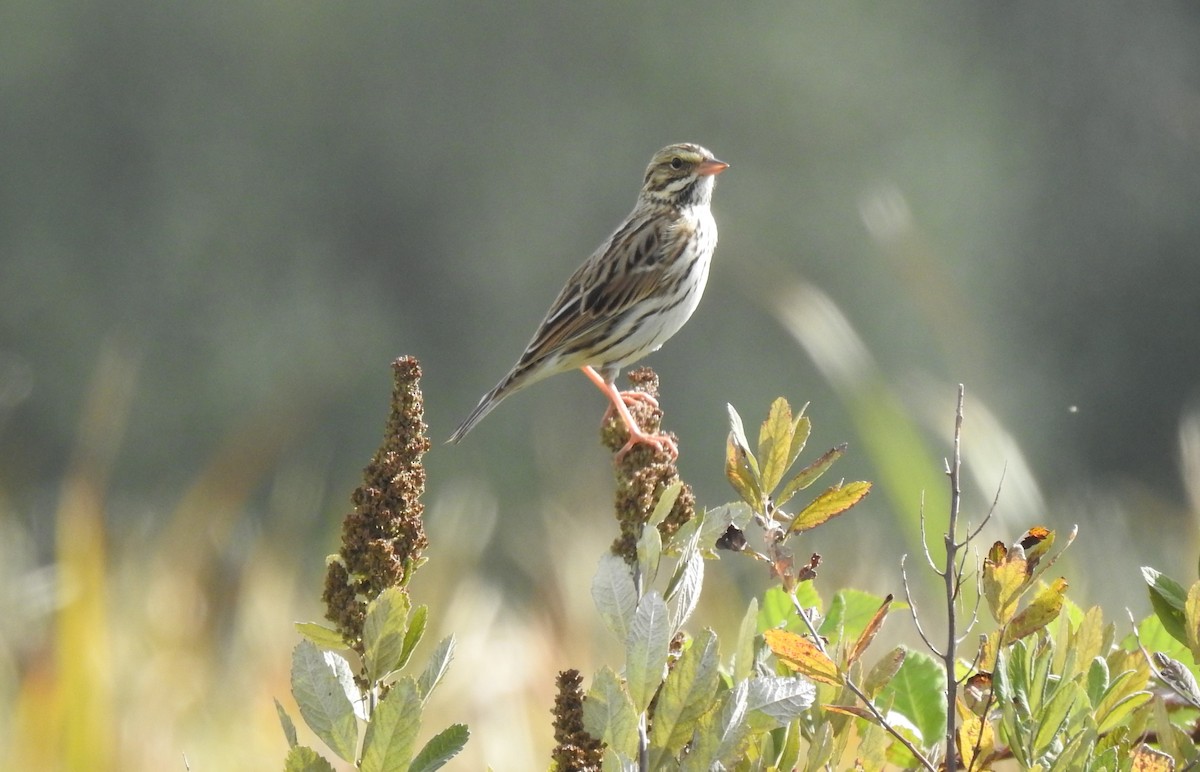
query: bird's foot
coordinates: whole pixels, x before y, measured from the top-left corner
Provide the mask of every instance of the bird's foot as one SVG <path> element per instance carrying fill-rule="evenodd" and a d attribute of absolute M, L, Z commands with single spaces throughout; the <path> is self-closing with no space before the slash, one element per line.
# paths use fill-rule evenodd
<path fill-rule="evenodd" d="M 673 461 L 677 460 L 679 453 L 677 445 L 673 438 L 665 434 L 650 434 L 643 432 L 639 429 L 635 431 L 631 429 L 629 439 L 615 455 L 615 463 L 620 464 L 627 453 L 640 444 L 650 445 L 658 452 L 667 452 Z"/>
<path fill-rule="evenodd" d="M 618 391 L 617 393 L 626 407 L 631 407 L 639 404 L 650 407 L 652 409 L 659 409 L 659 403 L 657 398 L 647 392 L 630 390 L 632 391 Z M 614 404 L 610 402 L 602 419 L 602 423 L 610 420 L 613 416 L 615 408 Z"/>

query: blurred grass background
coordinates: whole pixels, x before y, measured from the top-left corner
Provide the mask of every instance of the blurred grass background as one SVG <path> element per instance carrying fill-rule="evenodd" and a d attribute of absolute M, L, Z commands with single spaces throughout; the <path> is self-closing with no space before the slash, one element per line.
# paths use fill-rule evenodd
<path fill-rule="evenodd" d="M 956 382 L 967 383 L 968 514 L 978 519 L 1005 478 L 990 538 L 1013 539 L 1030 524 L 1082 529 L 1066 572 L 1078 602 L 1149 611 L 1135 567 L 1148 562 L 1188 582 L 1195 574 L 1200 496 L 1200 217 L 1200 12 L 1190 3 L 1070 5 L 599 3 L 513 7 L 488 3 L 152 2 L 145 0 L 14 2 L 0 8 L 0 663 L 0 766 L 13 769 L 262 769 L 285 755 L 271 697 L 285 700 L 293 619 L 316 619 L 324 556 L 335 550 L 339 520 L 386 417 L 391 358 L 419 356 L 435 450 L 428 456 L 430 557 L 413 593 L 462 644 L 439 710 L 474 729 L 468 753 L 450 768 L 538 769 L 547 762 L 553 671 L 616 661 L 592 614 L 587 582 L 611 534 L 609 460 L 595 439 L 603 402 L 583 378 L 555 378 L 507 402 L 458 447 L 439 443 L 513 361 L 566 276 L 628 211 L 649 154 L 669 141 L 699 141 L 731 164 L 714 197 L 722 237 L 706 299 L 686 330 L 648 361 L 661 375 L 668 425 L 681 436 L 681 470 L 707 506 L 732 498 L 720 474 L 728 401 L 754 426 L 775 396 L 812 404 L 814 454 L 846 439 L 852 448 L 833 474 L 878 483 L 866 503 L 813 535 L 826 590 L 848 583 L 881 594 L 899 589 L 895 557 L 913 550 L 917 507 L 940 514 Z M 709 573 L 706 623 L 728 633 L 763 576 L 726 560 Z"/>

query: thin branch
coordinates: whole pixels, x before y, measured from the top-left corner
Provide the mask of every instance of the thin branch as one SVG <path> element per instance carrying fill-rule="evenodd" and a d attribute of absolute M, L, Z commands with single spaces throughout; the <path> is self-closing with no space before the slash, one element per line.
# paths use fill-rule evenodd
<path fill-rule="evenodd" d="M 879 725 L 901 743 L 928 772 L 938 772 L 936 768 L 905 735 L 895 728 L 847 673 L 843 679 L 843 684 L 863 703 Z M 829 657 L 828 651 L 821 636 L 793 592 L 789 594 L 795 609 L 810 633 L 814 644 L 823 655 Z"/>
<path fill-rule="evenodd" d="M 907 577 L 905 564 L 907 555 L 903 555 L 901 561 L 902 583 L 911 616 L 920 638 L 927 648 L 931 650 L 935 655 L 940 658 L 941 654 L 923 628 L 917 612 L 917 605 L 911 594 L 911 589 Z"/>
<path fill-rule="evenodd" d="M 919 517 L 920 539 L 926 560 L 932 571 L 940 576 L 940 571 L 935 563 L 928 546 L 926 526 L 924 490 L 921 493 L 921 502 L 919 512 Z"/>
<path fill-rule="evenodd" d="M 946 647 L 942 654 L 946 676 L 946 767 L 952 769 L 957 766 L 955 745 L 957 713 L 957 681 L 954 675 L 958 640 L 956 612 L 956 604 L 961 574 L 955 570 L 957 553 L 963 545 L 957 542 L 958 519 L 961 505 L 961 441 L 965 396 L 965 386 L 959 383 L 954 425 L 952 462 L 947 465 L 951 491 L 951 497 L 947 530 L 944 541 L 946 553 L 944 580 L 947 622 L 947 636 Z"/>
<path fill-rule="evenodd" d="M 992 502 L 988 510 L 975 530 L 969 532 L 966 543 L 973 541 L 992 518 L 997 507 L 999 499 L 1007 472 L 1007 461 L 1002 468 L 1001 477 L 997 484 L 996 491 Z"/>

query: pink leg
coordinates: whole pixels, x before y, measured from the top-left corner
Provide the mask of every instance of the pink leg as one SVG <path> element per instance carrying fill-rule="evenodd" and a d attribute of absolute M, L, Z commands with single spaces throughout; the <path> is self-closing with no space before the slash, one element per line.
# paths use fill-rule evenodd
<path fill-rule="evenodd" d="M 655 408 L 659 405 L 654 397 L 643 392 L 622 392 L 613 385 L 607 382 L 590 365 L 581 368 L 584 373 L 610 399 L 610 411 L 615 408 L 625 424 L 630 435 L 629 439 L 616 455 L 618 463 L 630 449 L 639 444 L 648 444 L 660 451 L 666 450 L 673 458 L 678 458 L 678 448 L 671 438 L 663 434 L 652 434 L 642 431 L 630 413 L 626 403 L 643 402 Z"/>

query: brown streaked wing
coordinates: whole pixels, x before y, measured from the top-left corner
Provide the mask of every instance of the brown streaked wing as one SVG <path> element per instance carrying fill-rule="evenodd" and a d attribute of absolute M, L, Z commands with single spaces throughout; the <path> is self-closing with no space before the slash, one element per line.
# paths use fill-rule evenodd
<path fill-rule="evenodd" d="M 666 220 L 661 217 L 647 217 L 636 231 L 625 233 L 623 229 L 616 234 L 603 255 L 598 253 L 581 266 L 569 280 L 546 316 L 535 337 L 521 357 L 521 365 L 545 359 L 572 347 L 608 322 L 652 295 L 672 262 L 671 256 L 660 255 L 663 243 L 662 227 Z M 622 243 L 628 244 L 630 238 L 636 242 L 623 262 L 618 262 L 616 252 L 623 252 Z"/>

